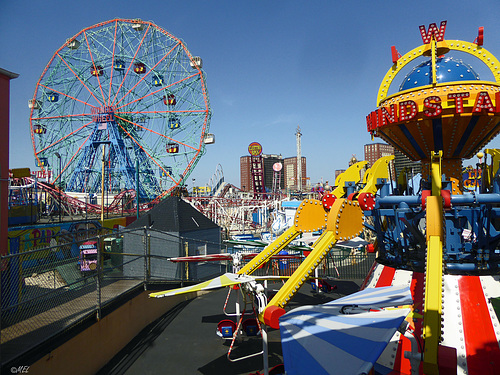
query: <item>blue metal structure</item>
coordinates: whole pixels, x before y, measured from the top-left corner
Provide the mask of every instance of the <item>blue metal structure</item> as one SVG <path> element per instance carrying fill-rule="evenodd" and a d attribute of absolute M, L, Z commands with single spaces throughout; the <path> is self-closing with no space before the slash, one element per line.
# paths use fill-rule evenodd
<path fill-rule="evenodd" d="M 163 197 L 185 182 L 204 152 L 211 115 L 211 111 L 201 59 L 191 55 L 182 41 L 151 22 L 126 19 L 114 19 L 84 29 L 69 39 L 55 53 L 39 79 L 30 107 L 31 135 L 37 164 L 45 171 L 52 170 L 55 184 L 67 191 L 99 195 L 103 191 L 114 195 L 133 188 L 142 203 Z M 102 181 L 102 162 L 104 146 L 104 181 Z M 57 168 L 60 161 L 63 168 Z M 61 159 L 55 157 L 57 152 Z"/>
<path fill-rule="evenodd" d="M 500 176 L 498 170 L 488 192 L 482 193 L 451 194 L 453 189 L 451 181 L 443 181 L 443 191 L 450 193 L 443 193 L 446 204 L 444 212 L 446 239 L 444 251 L 444 265 L 447 273 L 474 274 L 495 274 L 499 272 L 500 254 L 499 246 L 500 242 Z M 382 264 L 400 269 L 424 272 L 425 262 L 426 239 L 423 231 L 425 227 L 425 198 L 430 194 L 428 189 L 414 195 L 393 195 L 389 183 L 382 179 L 380 183 L 380 189 L 373 208 L 365 211 L 365 216 L 373 217 L 374 224 L 364 224 L 376 233 L 379 253 L 377 261 Z"/>

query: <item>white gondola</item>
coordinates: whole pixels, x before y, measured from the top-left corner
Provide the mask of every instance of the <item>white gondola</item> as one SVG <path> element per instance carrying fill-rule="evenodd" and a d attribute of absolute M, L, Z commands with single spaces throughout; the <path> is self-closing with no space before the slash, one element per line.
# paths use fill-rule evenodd
<path fill-rule="evenodd" d="M 194 56 L 196 57 L 193 57 L 190 63 L 191 67 L 195 69 L 198 68 L 200 68 L 201 69 L 203 65 L 202 58 L 198 56 Z"/>
<path fill-rule="evenodd" d="M 142 23 L 137 22 L 137 23 L 132 24 L 132 28 L 137 31 L 141 31 L 144 30 L 144 24 Z M 139 21 L 141 20 L 136 20 Z"/>
<path fill-rule="evenodd" d="M 28 107 L 31 109 L 40 109 L 41 107 L 41 102 L 38 100 L 34 99 L 30 99 L 28 102 Z"/>
<path fill-rule="evenodd" d="M 68 44 L 67 47 L 74 50 L 78 49 L 81 43 L 78 40 L 74 39 L 72 40 L 68 40 Z"/>
<path fill-rule="evenodd" d="M 206 144 L 211 144 L 215 143 L 215 135 L 211 133 L 207 133 L 206 135 L 205 133 L 204 142 Z"/>

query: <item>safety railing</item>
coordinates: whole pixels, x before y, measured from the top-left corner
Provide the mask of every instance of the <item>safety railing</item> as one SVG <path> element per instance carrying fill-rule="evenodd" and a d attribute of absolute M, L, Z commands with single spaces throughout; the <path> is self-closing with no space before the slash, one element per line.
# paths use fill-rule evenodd
<path fill-rule="evenodd" d="M 375 260 L 375 253 L 367 253 L 362 249 L 352 249 L 334 248 L 319 264 L 314 275 L 318 277 L 327 278 L 345 279 L 349 280 L 358 279 L 364 279 L 368 274 Z M 291 276 L 302 262 L 301 253 L 294 254 L 293 251 L 288 251 L 288 255 L 296 255 L 298 259 L 274 259 L 265 264 L 260 268 L 256 270 L 254 274 L 261 276 L 265 275 L 284 276 Z"/>
<path fill-rule="evenodd" d="M 63 233 L 59 235 L 52 234 L 49 246 L 40 246 L 44 241 L 35 242 L 31 239 L 24 240 L 20 237 L 13 240 L 18 242 L 10 245 L 11 253 L 0 258 L 5 270 L 1 271 L 1 364 L 5 365 L 22 354 L 36 349 L 36 347 L 88 319 L 100 320 L 104 310 L 128 294 L 147 289 L 149 283 L 164 284 L 203 280 L 226 272 L 226 264 L 194 264 L 187 267 L 167 261 L 170 257 L 188 254 L 192 255 L 205 252 L 212 253 L 221 251 L 221 244 L 187 238 L 146 228 L 116 232 L 101 230 L 81 231 L 69 241 Z"/>
<path fill-rule="evenodd" d="M 97 321 L 115 302 L 119 303 L 129 296 L 146 289 L 152 285 L 168 288 L 168 283 L 177 285 L 187 282 L 195 282 L 209 279 L 232 270 L 232 262 L 173 263 L 169 261 L 169 257 L 235 252 L 219 242 L 188 238 L 148 228 L 140 228 L 116 232 L 94 228 L 88 231 L 83 230 L 69 240 L 67 234 L 53 235 L 50 241 L 34 242 L 33 238 L 24 240 L 20 237 L 12 240 L 18 242 L 10 244 L 11 253 L 0 258 L 4 268 L 1 274 L 1 331 L 0 335 L 2 367 L 23 354 L 35 350 L 40 345 L 88 319 Z M 374 260 L 374 255 L 352 250 L 333 249 L 329 255 L 318 267 L 317 276 L 325 278 L 362 279 L 367 275 Z M 300 264 L 302 253 L 297 253 L 297 259 L 273 259 L 258 270 L 254 275 L 273 275 L 290 276 Z"/>

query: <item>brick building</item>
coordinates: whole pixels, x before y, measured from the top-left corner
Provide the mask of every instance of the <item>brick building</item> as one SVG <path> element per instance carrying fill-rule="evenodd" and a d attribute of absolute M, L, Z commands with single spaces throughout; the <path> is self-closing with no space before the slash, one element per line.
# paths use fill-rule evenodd
<path fill-rule="evenodd" d="M 368 161 L 368 167 L 370 167 L 380 158 L 386 156 L 394 155 L 394 147 L 390 145 L 383 143 L 373 143 L 364 145 L 364 156 L 366 161 Z M 394 160 L 389 163 L 389 165 L 391 172 L 391 177 L 394 181 L 396 175 L 394 167 Z"/>
<path fill-rule="evenodd" d="M 283 164 L 284 160 L 281 155 L 271 154 L 262 154 L 263 166 L 263 175 L 264 179 L 263 183 L 267 191 L 272 191 L 273 178 L 274 174 L 273 165 L 278 162 Z M 253 181 L 251 171 L 251 155 L 240 157 L 240 188 L 245 191 L 253 191 Z M 281 175 L 281 188 L 285 187 L 284 186 L 284 182 L 285 178 L 284 168 L 279 172 Z"/>
<path fill-rule="evenodd" d="M 282 163 L 283 167 L 280 172 L 281 178 L 281 184 L 280 188 L 295 191 L 297 190 L 297 158 L 295 157 L 284 158 L 280 155 L 272 154 L 262 154 L 263 164 L 264 185 L 267 191 L 271 191 L 273 187 L 273 179 L 274 175 L 273 166 L 276 163 Z M 240 188 L 245 191 L 253 191 L 253 183 L 251 171 L 251 155 L 240 157 Z M 302 190 L 307 186 L 307 178 L 306 157 L 302 156 Z"/>
<path fill-rule="evenodd" d="M 295 157 L 284 158 L 284 184 L 285 189 L 293 191 L 298 191 L 297 184 L 297 178 L 298 173 L 297 168 L 297 158 Z M 306 157 L 302 156 L 301 158 L 302 164 L 302 192 L 306 188 L 307 182 L 307 178 Z"/>

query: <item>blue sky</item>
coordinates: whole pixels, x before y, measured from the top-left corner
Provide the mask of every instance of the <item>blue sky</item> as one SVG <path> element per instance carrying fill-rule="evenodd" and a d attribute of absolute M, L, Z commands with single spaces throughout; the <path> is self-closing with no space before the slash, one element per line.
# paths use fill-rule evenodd
<path fill-rule="evenodd" d="M 84 28 L 114 18 L 138 18 L 151 21 L 184 41 L 191 53 L 202 57 L 213 114 L 210 129 L 216 135 L 216 143 L 209 146 L 189 179 L 196 178 L 196 185 L 205 185 L 221 163 L 226 181 L 239 186 L 239 157 L 248 154 L 247 147 L 253 140 L 262 143 L 264 153 L 281 154 L 286 158 L 296 154 L 295 131 L 299 124 L 302 131 L 302 155 L 307 156 L 307 174 L 312 183 L 334 179 L 334 170 L 345 168 L 352 154 L 363 159 L 363 145 L 372 142 L 365 125 L 365 116 L 376 108 L 376 96 L 381 80 L 392 64 L 390 47 L 395 44 L 401 55 L 422 44 L 418 26 L 448 20 L 445 39 L 474 40 L 480 26 L 484 27 L 484 47 L 500 59 L 500 4 L 499 0 L 483 1 L 306 1 L 198 1 L 147 1 L 93 1 L 78 2 L 50 0 L 16 1 L 0 0 L 0 67 L 20 74 L 19 78 L 11 81 L 10 144 L 10 168 L 35 167 L 29 127 L 28 101 L 33 95 L 36 83 L 53 54 L 64 42 Z M 492 80 L 479 66 L 483 63 L 470 61 L 483 79 Z M 499 139 L 495 139 L 488 147 L 500 147 Z"/>

